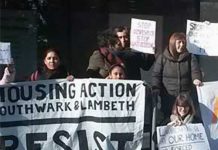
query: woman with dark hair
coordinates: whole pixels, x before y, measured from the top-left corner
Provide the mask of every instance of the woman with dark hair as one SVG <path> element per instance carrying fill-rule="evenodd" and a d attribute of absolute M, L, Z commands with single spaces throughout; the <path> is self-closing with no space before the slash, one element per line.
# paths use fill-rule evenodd
<path fill-rule="evenodd" d="M 173 126 L 181 125 L 189 123 L 199 123 L 201 122 L 200 119 L 195 116 L 196 114 L 195 108 L 194 107 L 193 102 L 189 95 L 185 94 L 181 94 L 176 97 L 176 100 L 173 106 L 172 111 L 170 118 L 170 123 L 169 121 L 168 125 L 175 125 Z"/>
<path fill-rule="evenodd" d="M 152 86 L 153 94 L 156 95 L 160 95 L 162 100 L 162 110 L 166 118 L 167 117 L 169 116 L 171 112 L 170 111 L 175 100 L 176 96 L 182 93 L 188 93 L 190 94 L 194 83 L 195 86 L 200 86 L 202 83 L 202 77 L 199 65 L 198 64 L 196 57 L 192 54 L 190 54 L 186 48 L 186 37 L 184 33 L 179 33 L 177 32 L 172 34 L 169 40 L 169 44 L 162 54 L 159 55 L 154 65 L 153 71 L 152 74 Z"/>
<path fill-rule="evenodd" d="M 109 77 L 108 75 L 107 79 L 126 79 L 126 72 L 125 68 L 123 64 L 115 64 L 111 66 L 109 70 Z"/>
<path fill-rule="evenodd" d="M 176 98 L 176 99 L 173 105 L 172 111 L 170 117 L 167 118 L 159 124 L 162 126 L 164 125 L 173 126 L 177 126 L 184 125 L 190 123 L 202 123 L 202 120 L 196 116 L 196 112 L 194 107 L 193 102 L 191 98 L 188 94 L 179 94 Z M 155 143 L 157 143 L 157 132 L 155 131 L 152 138 Z"/>
<path fill-rule="evenodd" d="M 48 48 L 50 49 L 45 50 L 43 57 L 43 61 L 42 66 L 39 66 L 37 70 L 31 74 L 30 79 L 32 81 L 40 80 L 53 79 L 67 78 L 69 80 L 73 80 L 73 76 L 68 73 L 66 69 L 61 63 L 60 59 L 60 55 L 58 51 L 57 50 L 53 48 Z"/>

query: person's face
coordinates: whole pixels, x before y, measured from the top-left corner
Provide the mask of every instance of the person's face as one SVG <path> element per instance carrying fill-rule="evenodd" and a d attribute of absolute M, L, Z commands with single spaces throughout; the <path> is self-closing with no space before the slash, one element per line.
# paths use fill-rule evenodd
<path fill-rule="evenodd" d="M 186 44 L 185 45 L 185 40 L 177 40 L 175 41 L 176 49 L 177 53 L 181 53 L 184 52 Z"/>
<path fill-rule="evenodd" d="M 44 59 L 44 63 L 48 69 L 53 70 L 57 69 L 59 67 L 60 63 L 60 59 L 58 55 L 54 52 L 51 51 L 50 53 L 49 51 Z"/>
<path fill-rule="evenodd" d="M 189 112 L 190 107 L 188 106 L 183 107 L 185 106 L 177 106 L 177 109 L 178 113 L 181 117 L 186 116 Z"/>
<path fill-rule="evenodd" d="M 121 67 L 117 66 L 113 68 L 110 74 L 110 79 L 125 79 L 125 72 L 124 71 Z"/>
<path fill-rule="evenodd" d="M 122 45 L 120 40 L 117 40 L 117 42 L 114 46 L 114 49 L 118 51 L 123 49 L 122 46 Z"/>
<path fill-rule="evenodd" d="M 121 32 L 117 32 L 117 36 L 121 43 L 121 45 L 123 49 L 129 46 L 129 38 L 125 30 Z"/>

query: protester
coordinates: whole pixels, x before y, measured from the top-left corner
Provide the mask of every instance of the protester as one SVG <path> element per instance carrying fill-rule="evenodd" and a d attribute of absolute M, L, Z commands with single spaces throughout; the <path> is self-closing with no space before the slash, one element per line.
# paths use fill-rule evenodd
<path fill-rule="evenodd" d="M 12 64 L 7 64 L 5 68 L 4 69 L 3 75 L 0 81 L 0 85 L 3 85 L 14 81 L 15 77 L 15 72 L 16 74 L 14 64 L 13 59 L 11 63 Z"/>
<path fill-rule="evenodd" d="M 109 74 L 109 69 L 112 65 L 122 63 L 122 60 L 114 54 L 114 52 L 120 50 L 121 46 L 119 39 L 111 34 L 110 31 L 104 31 L 99 34 L 97 38 L 98 38 L 98 50 L 95 50 L 91 56 L 90 55 L 89 64 L 87 69 L 87 73 L 88 77 L 97 78 L 106 78 Z"/>
<path fill-rule="evenodd" d="M 153 63 L 155 59 L 154 55 L 141 53 L 139 52 L 134 52 L 130 49 L 129 44 L 129 30 L 127 27 L 123 26 L 119 26 L 112 29 L 114 31 L 107 30 L 107 32 L 102 32 L 102 33 L 98 35 L 98 46 L 99 46 L 98 50 L 95 50 L 89 60 L 89 64 L 87 70 L 88 77 L 99 78 L 106 78 L 108 75 L 108 70 L 112 64 L 122 63 L 125 65 L 126 69 L 126 74 L 128 77 L 128 79 L 139 80 L 141 79 L 141 73 L 140 69 L 147 70 L 149 70 Z"/>
<path fill-rule="evenodd" d="M 179 125 L 183 125 L 189 123 L 199 123 L 201 122 L 199 118 L 195 115 L 196 113 L 193 103 L 193 102 L 190 96 L 186 94 L 181 94 L 179 95 L 178 95 L 172 109 L 172 112 L 170 118 L 170 123 L 169 121 L 168 125 L 178 126 Z"/>
<path fill-rule="evenodd" d="M 116 65 L 112 65 L 109 70 L 109 77 L 108 75 L 107 79 L 126 79 L 126 73 L 124 65 L 120 64 L 114 64 Z"/>
<path fill-rule="evenodd" d="M 133 51 L 130 48 L 130 42 L 129 29 L 125 26 L 118 26 L 113 29 L 113 34 L 120 40 L 122 47 L 120 50 L 115 52 L 117 56 L 121 59 L 125 65 L 126 69 L 126 74 L 128 77 L 128 79 L 139 80 L 141 80 L 141 69 L 148 71 L 151 67 L 153 64 L 155 60 L 155 56 L 152 54 L 147 54 L 139 52 Z"/>
<path fill-rule="evenodd" d="M 193 100 L 191 99 L 190 95 L 186 94 L 179 94 L 176 98 L 171 111 L 171 115 L 159 124 L 159 125 L 163 126 L 164 125 L 173 126 L 177 126 L 184 125 L 190 123 L 202 123 L 201 119 L 196 116 L 196 113 L 195 108 L 193 104 Z M 157 142 L 157 132 L 155 131 L 152 137 L 153 140 L 156 144 Z"/>
<path fill-rule="evenodd" d="M 55 49 L 54 48 L 50 48 L 46 50 L 45 51 L 43 57 L 43 61 L 41 66 L 39 66 L 37 70 L 31 74 L 30 79 L 32 81 L 40 80 L 53 79 L 67 78 L 67 80 L 73 80 L 74 77 L 67 72 L 66 68 L 62 65 L 60 60 L 60 56 L 59 52 Z"/>
<path fill-rule="evenodd" d="M 122 46 L 121 50 L 129 49 L 130 43 L 129 35 L 129 31 L 128 27 L 124 26 L 120 26 L 113 28 L 113 35 L 117 36 L 121 43 L 121 48 Z"/>
<path fill-rule="evenodd" d="M 177 95 L 181 93 L 190 93 L 192 89 L 192 83 L 197 86 L 200 86 L 202 83 L 202 77 L 201 73 L 196 57 L 192 54 L 189 53 L 186 48 L 186 37 L 184 33 L 177 33 L 177 32 L 172 34 L 169 40 L 169 44 L 168 46 L 163 53 L 159 55 L 154 65 L 153 71 L 152 74 L 152 85 L 153 95 L 155 96 L 160 95 L 162 100 L 162 106 L 161 108 L 166 118 L 167 117 L 169 116 L 171 112 L 170 111 Z"/>

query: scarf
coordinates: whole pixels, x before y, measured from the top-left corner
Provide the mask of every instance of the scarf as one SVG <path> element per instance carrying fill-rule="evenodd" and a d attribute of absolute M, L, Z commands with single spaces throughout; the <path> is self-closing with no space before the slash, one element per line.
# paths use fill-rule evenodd
<path fill-rule="evenodd" d="M 190 114 L 188 114 L 183 120 L 183 124 L 190 123 L 194 122 L 193 121 L 194 115 Z"/>
<path fill-rule="evenodd" d="M 119 57 L 112 52 L 113 51 L 107 48 L 104 47 L 99 49 L 100 52 L 109 63 L 110 65 L 117 64 L 122 64 L 123 62 Z"/>

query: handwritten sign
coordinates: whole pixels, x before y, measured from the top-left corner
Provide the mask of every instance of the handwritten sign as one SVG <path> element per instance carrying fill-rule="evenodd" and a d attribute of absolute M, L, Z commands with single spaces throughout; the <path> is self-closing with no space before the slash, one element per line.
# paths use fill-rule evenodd
<path fill-rule="evenodd" d="M 157 127 L 157 137 L 159 150 L 210 150 L 209 144 L 207 138 L 203 125 L 199 123 L 200 124 L 190 124 L 179 126 L 173 127 L 175 126 L 163 126 Z"/>
<path fill-rule="evenodd" d="M 0 42 L 0 64 L 10 64 L 11 62 L 11 56 L 10 43 L 8 42 Z"/>
<path fill-rule="evenodd" d="M 131 24 L 130 41 L 130 48 L 132 48 L 134 50 L 146 53 L 154 54 L 155 42 L 156 27 L 156 23 L 155 21 L 145 20 L 138 19 L 132 18 L 131 20 Z"/>
<path fill-rule="evenodd" d="M 187 20 L 187 29 L 186 33 L 187 39 L 187 48 L 189 51 L 190 52 L 199 55 L 218 56 L 218 41 L 217 43 L 218 37 L 218 23 L 200 22 L 195 21 Z"/>

